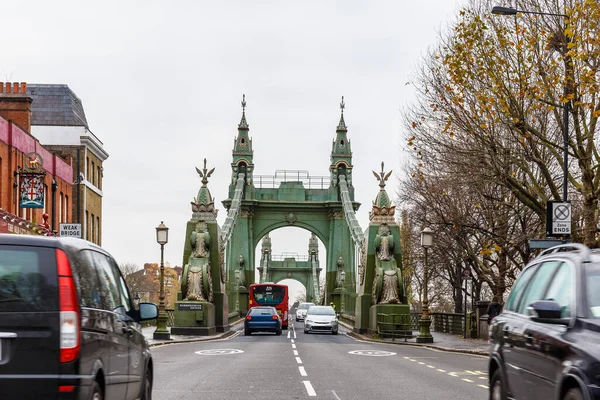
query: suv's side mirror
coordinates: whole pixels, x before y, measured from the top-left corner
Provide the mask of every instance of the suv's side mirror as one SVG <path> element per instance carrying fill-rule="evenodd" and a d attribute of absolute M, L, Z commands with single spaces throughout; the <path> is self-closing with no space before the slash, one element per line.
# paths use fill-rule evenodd
<path fill-rule="evenodd" d="M 562 310 L 560 304 L 554 301 L 548 300 L 538 300 L 531 304 L 527 309 L 531 320 L 535 322 L 555 324 L 569 324 L 568 320 L 562 318 Z"/>
<path fill-rule="evenodd" d="M 140 303 L 139 306 L 139 314 L 140 316 L 139 321 L 149 320 L 156 319 L 158 316 L 158 307 L 153 303 Z"/>

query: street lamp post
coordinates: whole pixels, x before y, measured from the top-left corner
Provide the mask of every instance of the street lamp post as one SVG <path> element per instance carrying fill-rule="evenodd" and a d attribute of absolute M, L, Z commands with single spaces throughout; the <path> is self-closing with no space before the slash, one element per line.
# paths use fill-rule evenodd
<path fill-rule="evenodd" d="M 240 270 L 238 269 L 236 269 L 234 273 L 235 277 L 236 291 L 236 299 L 235 308 L 237 313 L 240 314 L 239 301 L 240 278 Z"/>
<path fill-rule="evenodd" d="M 467 327 L 467 319 L 468 315 L 467 310 L 467 303 L 469 294 L 468 289 L 468 282 L 473 279 L 472 278 L 470 269 L 464 269 L 462 275 L 463 281 L 465 282 L 464 285 L 465 289 L 464 294 L 465 294 L 464 303 L 464 311 L 463 309 L 464 317 L 464 338 L 466 339 L 468 334 Z M 471 299 L 473 296 L 473 285 L 472 287 L 471 294 Z"/>
<path fill-rule="evenodd" d="M 568 100 L 569 90 L 567 78 L 567 68 L 570 63 L 567 57 L 567 55 L 569 44 L 569 39 L 565 31 L 564 33 L 565 47 L 564 51 L 565 65 L 564 101 L 563 112 L 563 202 L 567 202 L 568 198 L 567 190 L 568 182 L 568 138 L 570 101 Z M 539 12 L 524 10 L 518 10 L 513 8 L 497 6 L 493 6 L 491 13 L 497 15 L 515 15 L 519 13 L 540 15 L 557 16 L 564 17 L 566 22 L 568 18 L 566 14 Z"/>
<path fill-rule="evenodd" d="M 424 249 L 424 267 L 423 290 L 422 315 L 419 324 L 419 334 L 416 339 L 417 343 L 433 343 L 433 338 L 430 332 L 430 326 L 431 322 L 429 314 L 428 303 L 428 262 L 427 255 L 428 249 L 432 246 L 433 238 L 433 230 L 426 226 L 421 233 L 421 245 Z"/>
<path fill-rule="evenodd" d="M 340 285 L 342 288 L 341 299 L 340 314 L 346 313 L 345 312 L 345 276 L 346 272 L 342 270 L 340 273 Z"/>
<path fill-rule="evenodd" d="M 167 315 L 165 309 L 164 274 L 164 246 L 168 241 L 168 226 L 167 228 L 161 220 L 161 224 L 156 229 L 156 238 L 161 247 L 160 277 L 159 313 L 157 320 L 157 328 L 153 335 L 153 339 L 166 340 L 170 340 L 170 332 L 167 327 Z"/>

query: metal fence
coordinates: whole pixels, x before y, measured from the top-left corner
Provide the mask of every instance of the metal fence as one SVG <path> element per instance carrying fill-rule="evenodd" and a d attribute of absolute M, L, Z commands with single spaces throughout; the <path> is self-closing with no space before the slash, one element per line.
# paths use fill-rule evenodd
<path fill-rule="evenodd" d="M 167 326 L 171 327 L 174 326 L 174 309 L 166 309 L 167 319 Z M 151 320 L 143 321 L 142 326 L 155 326 L 157 325 L 157 321 L 158 320 L 155 319 Z"/>
<path fill-rule="evenodd" d="M 401 338 L 406 339 L 414 337 L 413 332 L 414 328 L 412 323 L 413 319 L 410 314 L 395 314 L 377 313 L 377 333 L 383 337 L 391 337 L 393 341 L 396 338 Z"/>
<path fill-rule="evenodd" d="M 433 330 L 437 332 L 449 333 L 454 334 L 464 334 L 464 327 L 465 321 L 464 314 L 452 313 L 431 313 L 430 315 L 433 321 Z"/>
<path fill-rule="evenodd" d="M 253 179 L 253 183 L 256 188 L 274 189 L 279 188 L 279 185 L 284 182 L 301 182 L 306 189 L 328 189 L 330 182 L 330 177 L 326 176 L 310 176 L 308 171 L 298 170 L 279 170 L 273 175 L 254 175 Z"/>

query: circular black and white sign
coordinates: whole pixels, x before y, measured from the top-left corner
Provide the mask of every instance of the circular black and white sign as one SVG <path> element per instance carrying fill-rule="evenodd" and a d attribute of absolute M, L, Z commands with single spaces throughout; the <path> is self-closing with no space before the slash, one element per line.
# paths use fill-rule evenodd
<path fill-rule="evenodd" d="M 570 209 L 571 208 L 566 205 L 557 205 L 554 210 L 554 214 L 555 220 L 562 221 L 566 221 L 570 220 Z"/>
<path fill-rule="evenodd" d="M 202 355 L 222 355 L 239 354 L 244 352 L 242 350 L 234 349 L 211 349 L 213 350 L 208 350 L 196 351 L 195 354 Z"/>
<path fill-rule="evenodd" d="M 356 350 L 354 351 L 350 351 L 349 354 L 367 356 L 374 356 L 378 357 L 385 356 L 389 356 L 396 355 L 396 353 L 392 352 L 385 351 L 371 350 Z"/>

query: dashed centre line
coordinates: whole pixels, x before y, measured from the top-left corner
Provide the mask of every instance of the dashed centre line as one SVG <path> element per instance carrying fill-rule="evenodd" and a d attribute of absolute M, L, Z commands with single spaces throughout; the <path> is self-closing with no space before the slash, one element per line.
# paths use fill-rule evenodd
<path fill-rule="evenodd" d="M 316 393 L 310 382 L 311 381 L 303 381 L 303 382 L 305 386 L 309 396 L 313 397 L 316 396 Z"/>
<path fill-rule="evenodd" d="M 296 359 L 296 361 L 298 364 L 302 364 L 302 361 L 300 357 L 295 357 Z"/>
<path fill-rule="evenodd" d="M 294 356 L 298 356 L 298 351 L 297 350 L 293 350 Z"/>
<path fill-rule="evenodd" d="M 300 366 L 299 369 L 301 376 L 307 376 L 307 374 L 304 367 L 302 366 Z"/>

